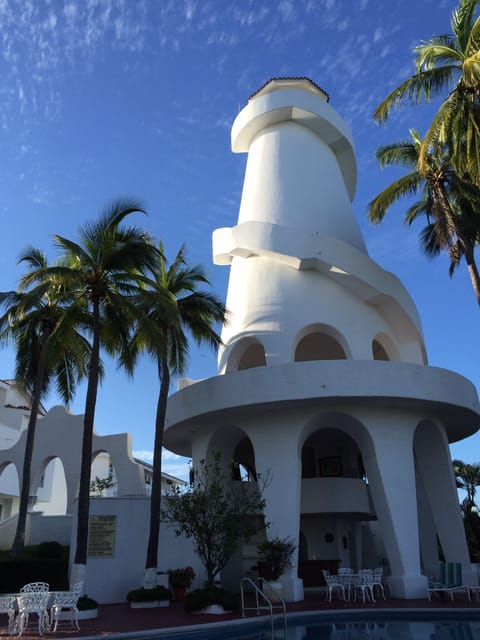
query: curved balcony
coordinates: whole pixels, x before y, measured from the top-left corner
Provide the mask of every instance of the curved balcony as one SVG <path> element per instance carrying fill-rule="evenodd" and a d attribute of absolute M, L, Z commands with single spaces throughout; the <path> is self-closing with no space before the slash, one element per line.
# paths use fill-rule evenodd
<path fill-rule="evenodd" d="M 301 506 L 301 514 L 311 514 L 360 515 L 365 518 L 373 518 L 374 514 L 371 504 L 368 486 L 362 479 L 345 477 L 322 477 L 318 478 L 308 478 L 302 480 Z"/>
<path fill-rule="evenodd" d="M 440 420 L 445 426 L 450 443 L 476 433 L 480 423 L 480 408 L 476 390 L 472 383 L 461 375 L 444 369 L 407 363 L 371 361 L 335 360 L 297 362 L 238 371 L 196 382 L 169 397 L 166 420 L 165 446 L 177 453 L 190 457 L 192 432 L 215 426 L 263 416 L 273 420 L 276 414 L 291 409 L 299 412 L 310 409 L 317 411 L 326 410 L 338 405 L 345 411 L 355 407 L 371 407 L 379 410 L 394 409 L 415 411 L 423 418 L 428 417 Z"/>

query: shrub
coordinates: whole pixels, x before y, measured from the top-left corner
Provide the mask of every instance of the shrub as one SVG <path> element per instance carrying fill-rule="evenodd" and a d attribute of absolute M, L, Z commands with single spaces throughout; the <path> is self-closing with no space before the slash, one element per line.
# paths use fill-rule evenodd
<path fill-rule="evenodd" d="M 295 550 L 295 546 L 290 540 L 286 539 L 273 538 L 273 539 L 264 541 L 257 545 L 257 551 L 262 561 L 268 568 L 271 572 L 273 580 L 278 580 L 281 575 L 291 566 L 291 556 Z"/>
<path fill-rule="evenodd" d="M 34 559 L 36 560 L 11 560 L 0 562 L 0 592 L 5 593 L 13 593 L 18 592 L 21 587 L 28 583 L 38 581 L 47 582 L 52 590 L 68 590 L 68 563 L 64 560 Z"/>
<path fill-rule="evenodd" d="M 211 605 L 216 604 L 222 606 L 227 611 L 236 611 L 240 605 L 238 595 L 230 591 L 223 589 L 213 587 L 215 588 L 197 589 L 186 594 L 184 605 L 185 611 L 189 613 L 201 610 Z"/>
<path fill-rule="evenodd" d="M 90 598 L 87 596 L 83 596 L 78 599 L 77 607 L 79 611 L 83 611 L 95 609 L 98 607 L 98 603 L 94 599 Z"/>
<path fill-rule="evenodd" d="M 127 595 L 127 602 L 146 602 L 159 601 L 170 600 L 172 596 L 170 590 L 163 586 L 159 586 L 153 589 L 147 589 L 141 588 L 129 591 Z"/>
<path fill-rule="evenodd" d="M 63 558 L 63 548 L 61 544 L 56 541 L 47 541 L 39 544 L 37 548 L 37 555 L 38 559 L 57 559 L 59 560 Z"/>

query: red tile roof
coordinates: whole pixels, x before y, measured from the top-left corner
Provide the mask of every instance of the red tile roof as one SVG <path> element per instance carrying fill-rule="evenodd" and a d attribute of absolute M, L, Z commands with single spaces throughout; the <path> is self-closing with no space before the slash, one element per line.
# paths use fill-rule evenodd
<path fill-rule="evenodd" d="M 254 93 L 249 96 L 248 101 L 254 97 L 267 86 L 270 82 L 277 81 L 292 81 L 301 80 L 305 81 L 309 83 L 317 90 L 323 94 L 326 98 L 327 102 L 329 102 L 329 97 L 328 93 L 310 79 L 307 77 L 273 77 L 267 81 L 258 89 Z"/>

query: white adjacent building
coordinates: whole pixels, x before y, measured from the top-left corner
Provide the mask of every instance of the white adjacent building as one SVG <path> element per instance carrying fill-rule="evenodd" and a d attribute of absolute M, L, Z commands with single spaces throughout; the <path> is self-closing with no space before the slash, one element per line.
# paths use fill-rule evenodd
<path fill-rule="evenodd" d="M 58 406 L 47 412 L 42 405 L 38 418 L 31 472 L 31 495 L 26 534 L 26 544 L 35 544 L 47 540 L 54 540 L 67 545 L 71 542 L 72 521 L 79 484 L 81 447 L 83 430 L 83 415 L 71 415 L 65 408 Z M 19 497 L 27 426 L 30 413 L 30 399 L 19 391 L 12 380 L 0 380 L 0 548 L 8 549 L 12 544 L 16 528 L 19 505 Z M 102 436 L 94 432 L 91 479 L 109 480 L 103 489 L 101 483 L 96 491 L 92 486 L 92 496 L 110 498 L 125 496 L 149 497 L 151 492 L 152 465 L 133 457 L 131 434 L 119 434 Z M 184 481 L 163 472 L 162 485 L 164 489 L 186 486 Z"/>
<path fill-rule="evenodd" d="M 233 459 L 254 475 L 271 473 L 271 481 L 265 491 L 268 536 L 290 537 L 299 549 L 290 573 L 282 578 L 288 600 L 301 600 L 304 585 L 319 583 L 322 568 L 385 566 L 391 595 L 402 598 L 426 597 L 427 575 L 438 565 L 437 538 L 447 561 L 462 562 L 464 583 L 477 583 L 469 560 L 448 445 L 475 433 L 480 423 L 480 409 L 476 389 L 467 379 L 450 371 L 428 366 L 421 325 L 415 305 L 400 281 L 370 258 L 352 208 L 357 176 L 352 136 L 346 124 L 329 104 L 326 92 L 306 78 L 280 78 L 269 81 L 251 97 L 232 125 L 232 150 L 248 156 L 237 226 L 215 230 L 213 238 L 214 263 L 231 267 L 226 304 L 231 317 L 222 334 L 224 345 L 218 356 L 218 376 L 197 382 L 187 381 L 169 400 L 165 445 L 174 452 L 192 458 L 193 466 L 219 449 L 227 461 Z"/>

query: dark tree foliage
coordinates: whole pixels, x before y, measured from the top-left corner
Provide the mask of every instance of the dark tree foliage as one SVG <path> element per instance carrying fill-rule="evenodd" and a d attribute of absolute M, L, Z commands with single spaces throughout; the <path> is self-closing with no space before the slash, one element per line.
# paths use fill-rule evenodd
<path fill-rule="evenodd" d="M 249 541 L 251 537 L 265 526 L 262 514 L 265 506 L 265 501 L 262 496 L 265 483 L 262 477 L 257 477 L 257 483 L 232 481 L 231 467 L 222 465 L 220 454 L 216 453 L 210 462 L 202 460 L 199 468 L 194 471 L 192 481 L 188 490 L 184 494 L 177 490 L 168 495 L 162 505 L 162 519 L 173 525 L 177 536 L 184 536 L 193 540 L 194 550 L 202 562 L 207 575 L 207 587 L 213 587 L 215 579 L 241 544 Z"/>

